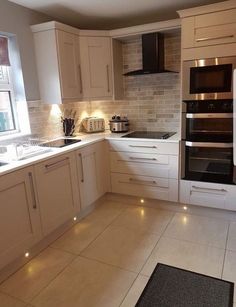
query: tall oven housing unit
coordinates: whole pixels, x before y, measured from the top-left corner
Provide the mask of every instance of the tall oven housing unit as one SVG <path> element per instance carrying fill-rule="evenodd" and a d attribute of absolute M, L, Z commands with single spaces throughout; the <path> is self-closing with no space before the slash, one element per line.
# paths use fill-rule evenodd
<path fill-rule="evenodd" d="M 236 133 L 233 133 L 234 129 L 234 95 L 235 91 L 234 86 L 236 63 L 236 57 L 227 57 L 223 58 L 213 58 L 187 61 L 183 61 L 182 108 L 182 160 L 181 177 L 185 180 L 232 184 L 234 183 L 234 161 L 236 164 L 236 151 L 234 148 Z"/>

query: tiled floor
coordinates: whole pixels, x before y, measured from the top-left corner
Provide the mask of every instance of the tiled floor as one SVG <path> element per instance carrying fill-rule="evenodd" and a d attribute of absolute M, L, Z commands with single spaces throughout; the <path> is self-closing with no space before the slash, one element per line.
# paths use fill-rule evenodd
<path fill-rule="evenodd" d="M 236 282 L 236 213 L 229 213 L 197 207 L 191 207 L 185 212 L 181 206 L 159 201 L 150 203 L 150 207 L 141 206 L 136 199 L 122 197 L 118 200 L 105 199 L 103 204 L 96 209 L 67 232 L 49 247 L 0 285 L 0 307 L 7 307 L 96 307 L 111 307 L 115 306 L 130 307 L 134 306 L 147 282 L 150 275 L 158 262 L 164 263 Z"/>

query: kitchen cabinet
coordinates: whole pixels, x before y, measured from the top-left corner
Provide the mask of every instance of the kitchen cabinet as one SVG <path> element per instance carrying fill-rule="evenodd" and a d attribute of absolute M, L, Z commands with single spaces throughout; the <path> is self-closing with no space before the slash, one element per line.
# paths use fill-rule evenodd
<path fill-rule="evenodd" d="M 79 185 L 81 204 L 81 208 L 85 209 L 89 206 L 109 190 L 109 179 L 108 158 L 106 146 L 106 142 L 102 141 L 82 148 L 76 152 L 77 162 L 77 169 L 78 173 Z"/>
<path fill-rule="evenodd" d="M 179 165 L 179 145 L 178 143 L 138 141 L 116 140 L 109 140 L 110 154 L 111 186 L 113 192 L 123 194 L 172 201 L 178 201 L 178 187 Z"/>
<path fill-rule="evenodd" d="M 64 30 L 57 28 L 59 24 L 54 22 L 48 22 L 50 23 L 32 26 L 31 28 L 34 33 L 35 50 L 38 75 L 41 99 L 43 102 L 52 104 L 59 103 L 74 102 L 82 99 L 82 87 L 81 74 L 79 50 L 79 37 L 76 32 L 71 32 L 73 28 L 69 27 Z"/>
<path fill-rule="evenodd" d="M 0 230 L 1 234 L 0 243 L 0 269 L 7 264 L 19 256 L 23 256 L 26 251 L 41 239 L 41 233 L 39 209 L 36 197 L 35 181 L 34 178 L 33 167 L 28 167 L 0 177 Z"/>
<path fill-rule="evenodd" d="M 182 40 L 182 56 L 183 60 L 188 60 L 198 58 L 206 58 L 223 56 L 235 56 L 236 36 L 236 5 L 229 2 L 225 5 L 222 3 L 204 6 L 197 8 L 189 9 L 178 12 L 181 18 Z"/>
<path fill-rule="evenodd" d="M 81 66 L 82 74 L 83 96 L 86 99 L 105 99 L 112 98 L 113 94 L 112 66 L 111 43 L 111 38 L 107 37 L 100 37 L 80 36 L 80 48 Z"/>
<path fill-rule="evenodd" d="M 68 153 L 45 161 L 35 165 L 36 182 L 37 186 L 38 198 L 40 209 L 42 228 L 44 237 L 69 220 L 80 211 L 79 194 L 77 184 L 76 163 L 74 153 Z"/>
<path fill-rule="evenodd" d="M 236 186 L 232 185 L 213 183 L 193 181 L 180 180 L 180 201 L 181 203 L 208 207 L 236 211 L 235 196 L 236 198 Z"/>

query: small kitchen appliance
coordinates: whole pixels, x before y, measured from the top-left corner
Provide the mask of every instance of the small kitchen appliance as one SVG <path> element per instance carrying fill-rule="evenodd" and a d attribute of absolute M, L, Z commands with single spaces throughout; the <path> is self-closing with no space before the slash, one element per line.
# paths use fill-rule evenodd
<path fill-rule="evenodd" d="M 91 117 L 86 117 L 88 118 L 84 118 L 82 122 L 82 127 L 84 128 L 85 132 L 89 133 L 98 132 L 103 132 L 105 129 L 105 122 L 103 118 Z"/>
<path fill-rule="evenodd" d="M 128 132 L 129 130 L 129 121 L 127 117 L 126 116 L 114 115 L 110 121 L 109 120 L 110 131 L 112 132 L 119 133 L 124 132 Z"/>

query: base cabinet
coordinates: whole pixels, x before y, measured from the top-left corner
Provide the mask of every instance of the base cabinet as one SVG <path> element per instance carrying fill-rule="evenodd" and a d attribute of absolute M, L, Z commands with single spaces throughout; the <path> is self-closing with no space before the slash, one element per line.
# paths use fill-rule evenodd
<path fill-rule="evenodd" d="M 177 202 L 178 200 L 178 190 L 179 154 L 179 144 L 169 142 L 131 141 L 111 140 L 109 142 L 110 154 L 110 160 L 111 182 L 112 192 L 129 195 L 170 201 Z"/>
<path fill-rule="evenodd" d="M 35 168 L 38 197 L 40 208 L 42 228 L 44 236 L 48 234 L 64 223 L 73 218 L 74 215 L 78 213 L 80 209 L 79 202 L 79 197 L 77 185 L 76 164 L 74 153 L 71 153 L 59 156 L 45 161 L 36 165 Z"/>
<path fill-rule="evenodd" d="M 34 176 L 32 167 L 28 167 L 0 177 L 0 231 L 1 235 L 0 242 L 0 270 L 4 266 L 23 254 L 32 246 L 38 242 L 41 238 L 41 233 L 39 209 L 38 205 L 36 201 Z"/>
<path fill-rule="evenodd" d="M 91 145 L 87 146 L 81 149 L 76 152 L 77 162 L 77 169 L 78 173 L 79 185 L 81 204 L 82 209 L 86 208 L 108 191 L 109 179 L 108 161 L 108 157 L 106 147 L 106 142 L 104 141 Z"/>
<path fill-rule="evenodd" d="M 186 204 L 196 205 L 209 207 L 214 208 L 236 211 L 236 205 L 235 201 L 236 197 L 236 186 L 232 185 L 219 184 L 213 183 L 202 182 L 181 180 L 180 183 L 180 202 Z"/>

